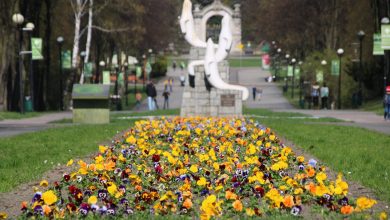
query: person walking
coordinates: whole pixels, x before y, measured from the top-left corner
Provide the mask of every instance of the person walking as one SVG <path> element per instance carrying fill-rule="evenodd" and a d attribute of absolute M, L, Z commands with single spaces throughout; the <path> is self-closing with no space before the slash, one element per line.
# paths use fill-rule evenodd
<path fill-rule="evenodd" d="M 321 101 L 322 109 L 328 109 L 328 101 L 329 93 L 329 89 L 326 84 L 327 83 L 324 83 L 320 90 Z"/>
<path fill-rule="evenodd" d="M 176 61 L 173 61 L 172 66 L 174 73 L 176 70 L 177 65 Z"/>
<path fill-rule="evenodd" d="M 258 88 L 255 90 L 257 90 L 256 94 L 257 92 L 257 100 L 259 100 L 260 101 L 262 97 L 263 92 L 262 88 Z"/>
<path fill-rule="evenodd" d="M 252 88 L 253 101 L 257 100 L 256 99 L 257 88 L 255 87 Z"/>
<path fill-rule="evenodd" d="M 169 96 L 170 94 L 167 89 L 165 89 L 162 95 L 164 98 L 164 104 L 163 109 L 169 109 Z"/>
<path fill-rule="evenodd" d="M 142 98 L 142 94 L 139 92 L 137 92 L 135 96 L 136 100 L 136 107 L 135 105 L 136 109 L 138 109 L 140 108 Z"/>
<path fill-rule="evenodd" d="M 146 87 L 146 93 L 148 97 L 148 107 L 150 111 L 155 110 L 156 106 L 156 102 L 155 99 L 157 95 L 157 92 L 155 86 L 152 81 L 149 81 Z"/>
<path fill-rule="evenodd" d="M 384 119 L 386 120 L 390 119 L 390 86 L 387 86 L 386 89 L 386 93 L 384 99 Z"/>
<path fill-rule="evenodd" d="M 173 88 L 174 79 L 171 77 L 170 76 L 168 80 L 170 91 L 171 92 L 173 91 L 172 87 Z"/>
<path fill-rule="evenodd" d="M 319 99 L 320 87 L 317 82 L 312 86 L 311 94 L 313 101 L 313 108 L 318 108 L 319 106 Z"/>

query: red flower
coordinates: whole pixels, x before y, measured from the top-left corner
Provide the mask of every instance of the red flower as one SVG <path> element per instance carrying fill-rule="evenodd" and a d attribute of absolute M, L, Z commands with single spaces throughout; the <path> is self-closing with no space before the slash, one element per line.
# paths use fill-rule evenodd
<path fill-rule="evenodd" d="M 159 174 L 162 174 L 163 170 L 162 171 L 161 165 L 160 167 L 159 165 L 155 167 L 155 171 Z"/>
<path fill-rule="evenodd" d="M 152 157 L 153 162 L 159 162 L 160 160 L 160 155 L 154 154 Z"/>

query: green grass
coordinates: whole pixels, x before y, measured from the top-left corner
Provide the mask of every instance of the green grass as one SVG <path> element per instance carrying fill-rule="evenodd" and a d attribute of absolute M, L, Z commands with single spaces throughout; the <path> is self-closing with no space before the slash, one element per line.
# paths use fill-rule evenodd
<path fill-rule="evenodd" d="M 239 59 L 241 58 L 235 58 L 229 59 L 230 68 L 231 67 L 261 67 L 262 63 L 260 56 L 259 58 L 245 58 Z"/>
<path fill-rule="evenodd" d="M 24 114 L 22 114 L 18 112 L 0 112 L 0 122 L 1 120 L 12 119 L 21 119 L 35 117 L 42 115 L 42 113 L 36 112 L 27 112 Z"/>
<path fill-rule="evenodd" d="M 126 121 L 96 126 L 97 125 L 86 125 L 70 126 L 66 127 L 49 129 L 44 131 L 31 133 L 5 138 L 0 138 L 0 192 L 6 192 L 11 190 L 18 185 L 35 180 L 39 180 L 44 172 L 52 169 L 58 164 L 63 164 L 72 158 L 83 158 L 92 153 L 96 152 L 98 148 L 98 144 L 104 141 L 111 140 L 116 133 L 124 130 L 132 125 L 132 121 Z"/>
<path fill-rule="evenodd" d="M 255 115 L 269 117 L 311 117 L 311 116 L 304 114 L 300 113 L 282 112 L 275 112 L 265 109 L 260 109 L 244 108 L 243 110 L 243 114 L 250 115 Z"/>
<path fill-rule="evenodd" d="M 306 151 L 310 154 L 315 156 L 330 167 L 335 171 L 344 173 L 347 178 L 361 183 L 361 184 L 374 190 L 378 197 L 390 203 L 390 191 L 387 189 L 390 184 L 389 176 L 390 172 L 390 152 L 388 148 L 390 141 L 390 136 L 374 132 L 361 128 L 344 126 L 340 126 L 332 124 L 324 124 L 306 123 L 310 120 L 279 119 L 263 118 L 260 122 L 270 127 L 278 133 L 278 135 L 292 142 Z"/>
<path fill-rule="evenodd" d="M 384 112 L 383 101 L 382 99 L 374 99 L 376 100 L 372 100 L 365 102 L 363 102 L 363 106 L 361 108 L 362 110 L 367 111 L 373 112 L 378 115 L 383 116 Z"/>

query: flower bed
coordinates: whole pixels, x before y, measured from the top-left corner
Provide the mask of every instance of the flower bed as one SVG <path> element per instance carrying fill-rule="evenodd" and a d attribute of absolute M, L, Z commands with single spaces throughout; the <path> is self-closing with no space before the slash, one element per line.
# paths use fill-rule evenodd
<path fill-rule="evenodd" d="M 316 205 L 341 215 L 345 215 L 370 209 L 377 201 L 362 196 L 355 201 L 348 198 L 348 185 L 342 178 L 340 173 L 335 181 L 328 180 L 325 167 L 313 159 L 307 160 L 302 156 L 296 156 L 290 147 L 283 145 L 270 129 L 248 119 L 206 118 L 197 117 L 191 118 L 177 118 L 139 121 L 118 140 L 114 140 L 110 146 L 99 146 L 99 152 L 91 163 L 69 161 L 68 166 L 75 166 L 75 172 L 63 175 L 63 179 L 49 187 L 47 181 L 41 181 L 41 190 L 35 193 L 31 202 L 22 202 L 23 215 L 28 217 L 43 216 L 59 218 L 92 215 L 98 216 L 157 215 L 174 215 L 193 216 L 205 219 L 220 216 L 224 217 L 241 216 L 265 216 L 277 213 L 292 215 L 302 215 L 304 207 Z"/>

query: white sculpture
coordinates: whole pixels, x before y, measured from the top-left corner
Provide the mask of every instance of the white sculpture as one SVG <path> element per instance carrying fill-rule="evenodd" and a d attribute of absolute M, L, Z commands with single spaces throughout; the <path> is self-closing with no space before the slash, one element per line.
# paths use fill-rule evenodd
<path fill-rule="evenodd" d="M 247 100 L 249 96 L 249 92 L 247 88 L 241 86 L 228 84 L 222 80 L 219 74 L 218 66 L 218 62 L 216 56 L 214 48 L 214 44 L 212 40 L 210 38 L 207 43 L 207 46 L 205 58 L 205 70 L 207 78 L 211 85 L 212 85 L 216 88 L 221 89 L 226 89 L 237 90 L 242 91 L 242 100 Z"/>
<path fill-rule="evenodd" d="M 219 38 L 219 44 L 217 45 L 214 44 L 210 38 L 207 43 L 200 40 L 196 34 L 195 30 L 194 21 L 192 13 L 192 4 L 190 0 L 184 0 L 182 14 L 180 18 L 180 24 L 182 33 L 185 34 L 185 38 L 192 46 L 200 48 L 207 48 L 205 60 L 199 60 L 191 61 L 188 65 L 188 71 L 191 76 L 195 76 L 195 66 L 204 65 L 207 78 L 211 85 L 219 89 L 229 89 L 242 91 L 243 93 L 242 99 L 245 100 L 249 97 L 249 91 L 244 87 L 236 85 L 231 85 L 227 83 L 222 80 L 219 74 L 218 63 L 222 61 L 226 58 L 230 51 L 232 44 L 232 32 L 230 28 L 230 22 L 231 18 L 229 14 L 225 13 L 222 20 L 222 27 L 221 32 Z M 215 53 L 215 49 L 217 50 Z"/>

